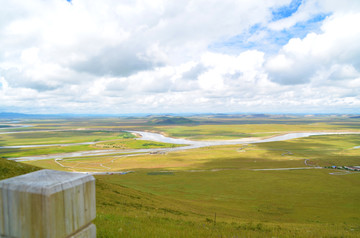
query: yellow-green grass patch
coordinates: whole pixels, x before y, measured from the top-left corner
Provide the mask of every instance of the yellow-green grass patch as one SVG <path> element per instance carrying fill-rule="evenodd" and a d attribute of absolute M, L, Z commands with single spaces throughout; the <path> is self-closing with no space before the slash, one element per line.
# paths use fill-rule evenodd
<path fill-rule="evenodd" d="M 96 131 L 92 130 L 73 130 L 69 131 L 54 131 L 32 132 L 21 133 L 5 134 L 0 134 L 0 146 L 8 146 L 31 145 L 56 144 L 81 143 L 86 142 L 94 142 L 101 141 L 118 139 L 131 136 L 131 134 L 127 132 Z"/>
<path fill-rule="evenodd" d="M 74 158 L 65 158 L 59 162 L 65 166 L 72 167 L 76 166 L 77 170 L 82 167 L 89 168 L 90 163 L 92 167 L 97 164 L 97 169 L 105 170 L 104 166 L 110 171 L 118 171 L 151 168 L 161 168 L 165 170 L 178 170 L 201 169 L 245 169 L 268 168 L 273 168 L 304 167 L 303 157 L 298 157 L 293 154 L 287 154 L 286 150 L 278 149 L 270 150 L 261 148 L 255 144 L 244 147 L 240 145 L 234 145 L 207 147 L 181 151 L 171 152 L 163 154 L 129 154 L 132 156 L 122 155 L 112 155 L 94 156 Z M 35 163 L 40 167 L 41 161 Z"/>
<path fill-rule="evenodd" d="M 97 232 L 100 237 L 123 235 L 134 237 L 212 237 L 224 236 L 229 237 L 247 235 L 251 237 L 333 237 L 337 236 L 356 237 L 360 229 L 359 224 L 360 201 L 359 178 L 360 174 L 354 174 L 347 176 L 335 176 L 329 175 L 328 170 L 274 171 L 229 171 L 207 172 L 179 172 L 162 174 L 150 169 L 124 175 L 97 176 L 97 190 L 98 202 L 96 223 L 99 227 Z"/>
<path fill-rule="evenodd" d="M 359 131 L 360 128 L 347 125 L 334 125 L 326 123 L 313 123 L 311 124 L 250 124 L 228 125 L 206 125 L 184 126 L 166 126 L 156 127 L 153 129 L 166 133 L 168 136 L 184 138 L 195 140 L 235 139 L 249 137 L 267 137 L 286 133 L 295 132 L 325 131 L 342 131 L 355 130 Z"/>

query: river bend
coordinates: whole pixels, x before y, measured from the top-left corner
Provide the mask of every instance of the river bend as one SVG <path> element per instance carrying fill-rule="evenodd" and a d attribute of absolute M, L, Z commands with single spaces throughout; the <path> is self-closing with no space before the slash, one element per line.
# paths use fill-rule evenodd
<path fill-rule="evenodd" d="M 179 144 L 185 145 L 181 147 L 169 148 L 148 149 L 112 150 L 103 150 L 83 151 L 68 153 L 55 154 L 34 156 L 13 158 L 10 160 L 21 161 L 67 158 L 86 156 L 107 155 L 137 153 L 142 154 L 154 152 L 168 152 L 175 151 L 192 149 L 210 146 L 243 144 L 260 143 L 281 141 L 312 136 L 323 135 L 331 135 L 336 134 L 340 135 L 345 134 L 360 134 L 360 132 L 312 132 L 290 133 L 265 139 L 255 138 L 245 138 L 233 140 L 204 141 L 195 141 L 183 139 L 171 138 L 157 133 L 138 131 L 129 131 L 129 132 L 140 135 L 141 137 L 136 139 L 143 140 L 147 140 L 166 143 Z M 53 144 L 47 145 L 34 145 L 12 146 L 5 146 L 0 148 L 23 148 L 34 147 L 57 146 Z M 77 145 L 82 144 L 94 144 L 99 142 L 86 142 L 84 143 L 61 144 L 61 146 Z"/>

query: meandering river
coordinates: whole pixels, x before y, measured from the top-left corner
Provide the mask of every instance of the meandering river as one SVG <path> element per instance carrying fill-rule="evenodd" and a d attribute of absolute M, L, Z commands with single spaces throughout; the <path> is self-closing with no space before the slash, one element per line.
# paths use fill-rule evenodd
<path fill-rule="evenodd" d="M 209 141 L 196 141 L 172 138 L 157 133 L 138 131 L 129 131 L 129 132 L 140 135 L 139 140 L 147 140 L 166 143 L 181 144 L 185 146 L 172 148 L 148 149 L 115 150 L 104 150 L 82 151 L 77 152 L 34 156 L 13 158 L 10 160 L 21 161 L 67 158 L 86 156 L 107 155 L 137 153 L 166 152 L 184 150 L 205 147 L 209 146 L 226 145 L 246 144 L 272 142 L 306 137 L 319 135 L 346 134 L 360 134 L 360 132 L 312 132 L 290 133 L 265 139 L 259 138 L 246 138 L 233 140 Z M 99 142 L 87 142 L 83 143 L 60 144 L 34 145 L 6 146 L 0 148 L 24 148 L 33 147 L 56 146 L 66 146 L 84 144 L 94 144 Z"/>
<path fill-rule="evenodd" d="M 128 131 L 140 135 L 142 140 L 149 140 L 167 143 L 180 144 L 187 144 L 194 145 L 202 147 L 206 146 L 225 145 L 244 144 L 257 143 L 272 142 L 281 141 L 305 137 L 323 135 L 327 135 L 340 134 L 338 135 L 347 134 L 360 134 L 360 132 L 309 132 L 289 133 L 264 139 L 260 138 L 246 138 L 231 140 L 227 140 L 205 141 L 194 141 L 183 139 L 179 139 L 167 137 L 157 133 L 146 132 L 140 131 Z"/>

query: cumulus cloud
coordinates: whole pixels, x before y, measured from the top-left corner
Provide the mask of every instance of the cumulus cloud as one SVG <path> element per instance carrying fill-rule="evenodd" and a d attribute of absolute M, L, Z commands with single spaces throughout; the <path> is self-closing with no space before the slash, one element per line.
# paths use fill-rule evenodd
<path fill-rule="evenodd" d="M 359 106 L 360 62 L 360 31 L 356 24 L 360 21 L 360 3 L 356 0 L 309 0 L 305 1 L 271 0 L 259 4 L 255 1 L 219 0 L 188 0 L 184 1 L 148 0 L 122 1 L 108 0 L 101 1 L 71 0 L 30 1 L 13 0 L 2 3 L 0 11 L 0 109 L 10 111 L 52 113 L 61 112 L 105 113 L 150 112 L 232 112 L 253 111 L 266 112 L 287 111 L 292 112 L 317 110 L 322 108 L 332 112 L 342 108 L 353 110 Z M 317 18 L 315 26 L 310 22 Z M 214 43 L 219 47 L 213 51 Z M 236 44 L 240 50 L 233 50 Z M 297 35 L 299 28 L 302 34 Z"/>
<path fill-rule="evenodd" d="M 346 15 L 335 15 L 327 18 L 324 22 L 321 28 L 322 32 L 318 34 L 314 33 L 310 33 L 303 39 L 295 38 L 290 40 L 281 50 L 278 54 L 269 58 L 266 64 L 266 67 L 272 80 L 281 84 L 300 84 L 307 83 L 312 80 L 316 80 L 316 75 L 322 71 L 332 71 L 333 75 L 329 78 L 345 79 L 352 77 L 357 77 L 360 64 L 360 30 L 355 26 L 360 20 L 360 13 L 354 14 L 350 13 Z"/>

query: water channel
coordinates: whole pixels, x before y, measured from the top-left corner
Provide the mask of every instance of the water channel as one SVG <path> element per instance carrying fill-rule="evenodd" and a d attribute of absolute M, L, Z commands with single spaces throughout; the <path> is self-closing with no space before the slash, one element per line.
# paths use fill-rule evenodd
<path fill-rule="evenodd" d="M 185 146 L 170 148 L 146 149 L 140 149 L 118 150 L 113 149 L 109 150 L 101 150 L 83 151 L 67 153 L 44 155 L 13 158 L 10 160 L 21 161 L 67 158 L 86 156 L 109 155 L 124 155 L 132 153 L 140 153 L 138 154 L 161 152 L 168 152 L 175 151 L 192 149 L 210 146 L 225 145 L 247 144 L 256 143 L 274 142 L 306 137 L 322 135 L 331 135 L 336 134 L 340 135 L 345 134 L 360 134 L 360 132 L 312 132 L 290 133 L 265 139 L 257 138 L 247 138 L 232 140 L 204 141 L 196 141 L 172 138 L 157 133 L 138 131 L 128 131 L 141 136 L 138 140 L 146 140 L 167 143 L 180 144 Z M 57 144 L 35 145 L 6 146 L 0 148 L 0 149 L 11 148 L 25 148 L 34 147 L 57 146 L 86 145 L 94 144 L 100 142 L 85 142 L 83 143 Z"/>

